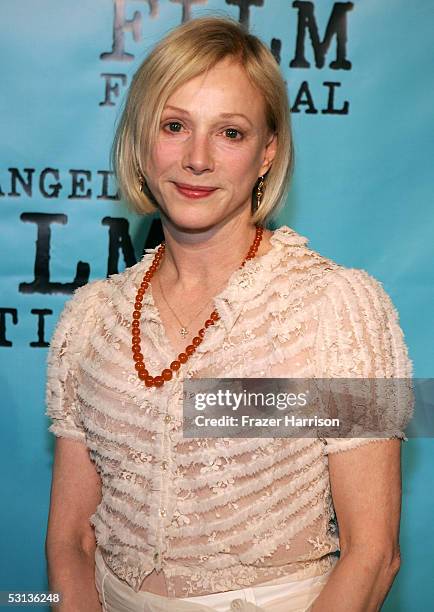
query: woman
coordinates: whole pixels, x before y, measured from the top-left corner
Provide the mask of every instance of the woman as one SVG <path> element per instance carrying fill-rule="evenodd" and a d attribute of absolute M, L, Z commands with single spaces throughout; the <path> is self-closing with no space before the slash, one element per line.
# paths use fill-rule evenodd
<path fill-rule="evenodd" d="M 412 372 L 396 311 L 380 284 L 365 271 L 345 268 L 309 249 L 306 239 L 285 225 L 272 232 L 264 224 L 284 200 L 292 167 L 293 150 L 286 87 L 275 60 L 265 45 L 230 19 L 208 17 L 194 20 L 170 32 L 143 62 L 133 79 L 113 147 L 114 166 L 122 195 L 142 214 L 159 210 L 165 241 L 124 272 L 79 288 L 65 306 L 52 339 L 48 363 L 47 408 L 57 440 L 46 546 L 51 589 L 63 592 L 63 611 L 192 611 L 227 610 L 302 611 L 378 610 L 399 568 L 400 432 L 389 438 L 236 438 L 184 439 L 182 433 L 183 380 L 192 377 L 319 377 L 407 377 Z"/>

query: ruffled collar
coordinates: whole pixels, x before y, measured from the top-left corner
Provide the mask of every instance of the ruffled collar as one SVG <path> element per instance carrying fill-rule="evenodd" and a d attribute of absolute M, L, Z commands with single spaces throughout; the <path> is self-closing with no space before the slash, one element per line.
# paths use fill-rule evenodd
<path fill-rule="evenodd" d="M 287 247 L 302 248 L 307 245 L 308 239 L 289 227 L 284 225 L 274 230 L 270 238 L 271 249 L 263 255 L 247 261 L 243 267 L 237 269 L 231 274 L 225 287 L 212 301 L 220 316 L 220 320 L 208 329 L 203 341 L 197 348 L 195 353 L 203 353 L 220 344 L 227 333 L 232 329 L 243 309 L 243 305 L 263 290 L 270 281 L 270 273 L 279 266 Z M 163 334 L 163 325 L 153 298 L 152 291 L 150 287 L 144 295 L 142 316 L 159 324 Z M 159 245 L 154 248 L 146 250 L 138 267 L 137 287 L 143 275 L 151 264 Z"/>

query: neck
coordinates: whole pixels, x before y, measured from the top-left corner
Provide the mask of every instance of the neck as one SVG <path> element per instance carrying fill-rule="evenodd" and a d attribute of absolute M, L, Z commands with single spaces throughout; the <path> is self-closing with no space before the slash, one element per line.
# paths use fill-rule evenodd
<path fill-rule="evenodd" d="M 240 266 L 254 240 L 256 229 L 249 219 L 245 220 L 237 218 L 219 227 L 214 227 L 208 230 L 191 232 L 181 230 L 163 219 L 163 230 L 166 244 L 164 256 L 157 274 L 164 279 L 166 285 L 177 285 L 185 291 L 193 291 L 199 287 L 205 290 L 214 288 L 220 282 L 224 282 L 232 272 Z M 265 229 L 257 255 L 261 255 L 268 251 L 270 247 L 269 240 L 271 233 Z"/>

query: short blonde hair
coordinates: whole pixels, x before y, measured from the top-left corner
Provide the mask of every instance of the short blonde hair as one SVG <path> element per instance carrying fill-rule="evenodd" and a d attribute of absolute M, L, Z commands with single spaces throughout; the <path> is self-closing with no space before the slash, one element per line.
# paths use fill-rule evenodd
<path fill-rule="evenodd" d="M 144 194 L 140 188 L 138 169 L 143 176 L 143 155 L 148 155 L 158 137 L 161 114 L 168 99 L 175 90 L 191 79 L 204 73 L 225 58 L 232 57 L 243 66 L 252 84 L 262 94 L 265 104 L 266 120 L 270 133 L 277 133 L 277 151 L 271 167 L 267 173 L 261 206 L 255 211 L 257 182 L 252 190 L 252 223 L 262 223 L 279 209 L 286 199 L 294 163 L 289 102 L 285 83 L 276 60 L 265 44 L 231 17 L 198 17 L 177 27 L 157 43 L 134 74 L 116 131 L 111 152 L 111 163 L 121 196 L 134 211 L 143 214 L 157 211 L 156 200 L 145 184 Z"/>

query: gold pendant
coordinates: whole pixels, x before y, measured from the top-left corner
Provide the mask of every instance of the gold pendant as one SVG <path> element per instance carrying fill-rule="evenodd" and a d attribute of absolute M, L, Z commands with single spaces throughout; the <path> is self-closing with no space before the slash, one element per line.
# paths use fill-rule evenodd
<path fill-rule="evenodd" d="M 181 334 L 184 338 L 188 333 L 188 332 L 187 328 L 183 327 L 182 327 L 180 331 Z"/>

